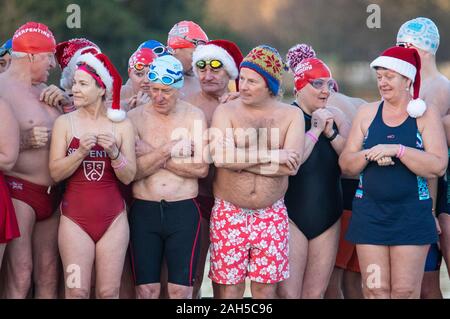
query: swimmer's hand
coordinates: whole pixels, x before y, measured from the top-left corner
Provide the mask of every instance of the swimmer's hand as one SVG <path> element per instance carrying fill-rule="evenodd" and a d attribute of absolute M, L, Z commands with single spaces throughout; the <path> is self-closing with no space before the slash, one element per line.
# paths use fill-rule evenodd
<path fill-rule="evenodd" d="M 84 157 L 86 157 L 97 142 L 97 138 L 95 134 L 91 133 L 86 133 L 80 137 L 80 143 L 78 150 L 83 156 Z"/>
<path fill-rule="evenodd" d="M 25 132 L 21 136 L 21 149 L 29 149 L 31 148 L 36 149 L 44 147 L 47 145 L 50 139 L 51 132 L 50 128 L 37 126 Z"/>
<path fill-rule="evenodd" d="M 128 103 L 128 109 L 130 110 L 141 105 L 144 105 L 149 103 L 150 102 L 151 102 L 150 96 L 148 94 L 141 91 L 138 92 L 138 93 L 130 98 L 127 103 Z"/>
<path fill-rule="evenodd" d="M 117 145 L 116 139 L 112 133 L 101 133 L 97 135 L 97 144 L 104 148 L 104 149 L 108 155 L 111 159 L 117 159 L 120 151 Z"/>
<path fill-rule="evenodd" d="M 231 101 L 236 99 L 240 97 L 240 93 L 238 92 L 229 92 L 224 94 L 219 98 L 219 102 L 222 104 L 224 104 Z"/>
<path fill-rule="evenodd" d="M 392 157 L 384 157 L 382 158 L 378 160 L 377 159 L 377 164 L 380 166 L 388 166 L 395 165 L 394 160 L 393 162 Z"/>
<path fill-rule="evenodd" d="M 329 110 L 323 109 L 318 109 L 312 113 L 311 124 L 312 128 L 315 128 L 323 132 L 325 129 L 329 120 L 333 120 L 333 115 Z"/>
<path fill-rule="evenodd" d="M 70 98 L 69 95 L 58 87 L 54 85 L 50 85 L 41 92 L 40 97 L 40 101 L 41 101 L 48 105 L 52 107 L 56 107 L 68 105 L 72 103 Z"/>
<path fill-rule="evenodd" d="M 397 144 L 378 144 L 367 151 L 366 155 L 366 159 L 369 161 L 377 161 L 385 157 L 387 157 L 394 158 L 397 154 L 400 146 Z"/>
<path fill-rule="evenodd" d="M 283 149 L 281 150 L 272 150 L 271 153 L 271 162 L 274 163 L 278 163 L 282 165 L 286 165 L 290 170 L 296 170 L 299 166 L 301 162 L 300 154 L 296 150 L 290 149 Z"/>
<path fill-rule="evenodd" d="M 171 153 L 171 157 L 176 158 L 188 158 L 192 156 L 193 156 L 194 144 L 192 140 L 183 138 L 185 139 L 183 139 L 179 140 L 172 148 Z"/>
<path fill-rule="evenodd" d="M 435 215 L 434 217 L 436 225 L 437 233 L 439 235 L 443 234 L 442 233 L 442 232 L 438 218 Z M 439 244 L 439 241 L 438 242 Z"/>

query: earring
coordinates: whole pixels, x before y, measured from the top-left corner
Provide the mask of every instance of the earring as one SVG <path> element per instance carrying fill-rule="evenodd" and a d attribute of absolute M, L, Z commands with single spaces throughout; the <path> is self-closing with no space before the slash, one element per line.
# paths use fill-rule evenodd
<path fill-rule="evenodd" d="M 410 90 L 410 88 L 406 87 L 405 89 L 408 93 Z"/>

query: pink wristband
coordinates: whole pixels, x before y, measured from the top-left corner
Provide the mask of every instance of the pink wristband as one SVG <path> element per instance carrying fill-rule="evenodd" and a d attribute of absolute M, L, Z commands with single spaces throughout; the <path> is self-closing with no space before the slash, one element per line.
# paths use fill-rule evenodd
<path fill-rule="evenodd" d="M 76 110 L 76 106 L 75 108 L 74 104 L 70 104 L 62 107 L 63 111 L 65 114 L 70 113 Z"/>
<path fill-rule="evenodd" d="M 116 165 L 112 164 L 111 163 L 112 168 L 116 170 L 120 170 L 127 166 L 127 161 L 125 157 L 121 154 L 120 155 L 118 159 L 120 158 L 120 163 Z"/>
<path fill-rule="evenodd" d="M 319 142 L 318 141 L 318 137 L 315 136 L 312 132 L 308 131 L 307 133 L 306 131 L 306 135 L 315 143 Z"/>
<path fill-rule="evenodd" d="M 404 145 L 400 144 L 399 150 L 398 151 L 396 155 L 397 158 L 400 159 L 404 156 L 405 150 L 406 149 Z"/>

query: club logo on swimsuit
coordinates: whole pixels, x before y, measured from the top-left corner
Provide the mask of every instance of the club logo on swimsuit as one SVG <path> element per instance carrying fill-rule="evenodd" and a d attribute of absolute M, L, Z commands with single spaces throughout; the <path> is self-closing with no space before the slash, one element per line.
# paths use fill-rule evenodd
<path fill-rule="evenodd" d="M 10 186 L 12 190 L 23 190 L 23 183 L 13 181 L 9 183 Z"/>
<path fill-rule="evenodd" d="M 105 166 L 105 163 L 101 161 L 84 161 L 83 163 L 84 173 L 88 181 L 100 181 L 103 175 Z"/>

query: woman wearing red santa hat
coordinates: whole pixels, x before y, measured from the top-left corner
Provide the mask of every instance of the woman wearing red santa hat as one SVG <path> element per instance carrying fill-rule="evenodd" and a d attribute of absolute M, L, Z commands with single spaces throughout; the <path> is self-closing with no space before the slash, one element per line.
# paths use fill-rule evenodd
<path fill-rule="evenodd" d="M 418 52 L 413 48 L 391 47 L 370 64 L 376 71 L 378 88 L 383 101 L 362 106 L 354 121 L 346 146 L 340 158 L 340 165 L 343 173 L 353 175 L 360 174 L 360 183 L 353 202 L 353 212 L 347 234 L 346 239 L 356 244 L 363 283 L 363 293 L 366 298 L 419 298 L 426 257 L 430 244 L 435 243 L 440 230 L 434 213 L 426 179 L 438 177 L 444 174 L 448 159 L 444 132 L 439 115 L 434 108 L 427 108 L 424 102 L 419 99 L 421 62 Z"/>
<path fill-rule="evenodd" d="M 88 298 L 90 290 L 90 278 L 94 261 L 96 269 L 96 298 L 118 298 L 123 265 L 129 240 L 129 230 L 124 201 L 121 195 L 119 181 L 127 185 L 133 181 L 136 169 L 133 128 L 124 111 L 120 109 L 120 90 L 122 81 L 117 71 L 106 56 L 100 53 L 95 55 L 88 53 L 79 57 L 72 90 L 76 111 L 60 117 L 55 123 L 50 152 L 50 169 L 52 177 L 55 181 L 67 180 L 67 186 L 61 206 L 61 217 L 58 242 L 66 277 L 78 269 L 81 279 L 80 285 L 75 287 L 65 286 L 66 298 Z M 107 109 L 104 101 L 112 94 L 112 107 Z M 77 265 L 77 269 L 70 268 L 71 265 Z"/>

